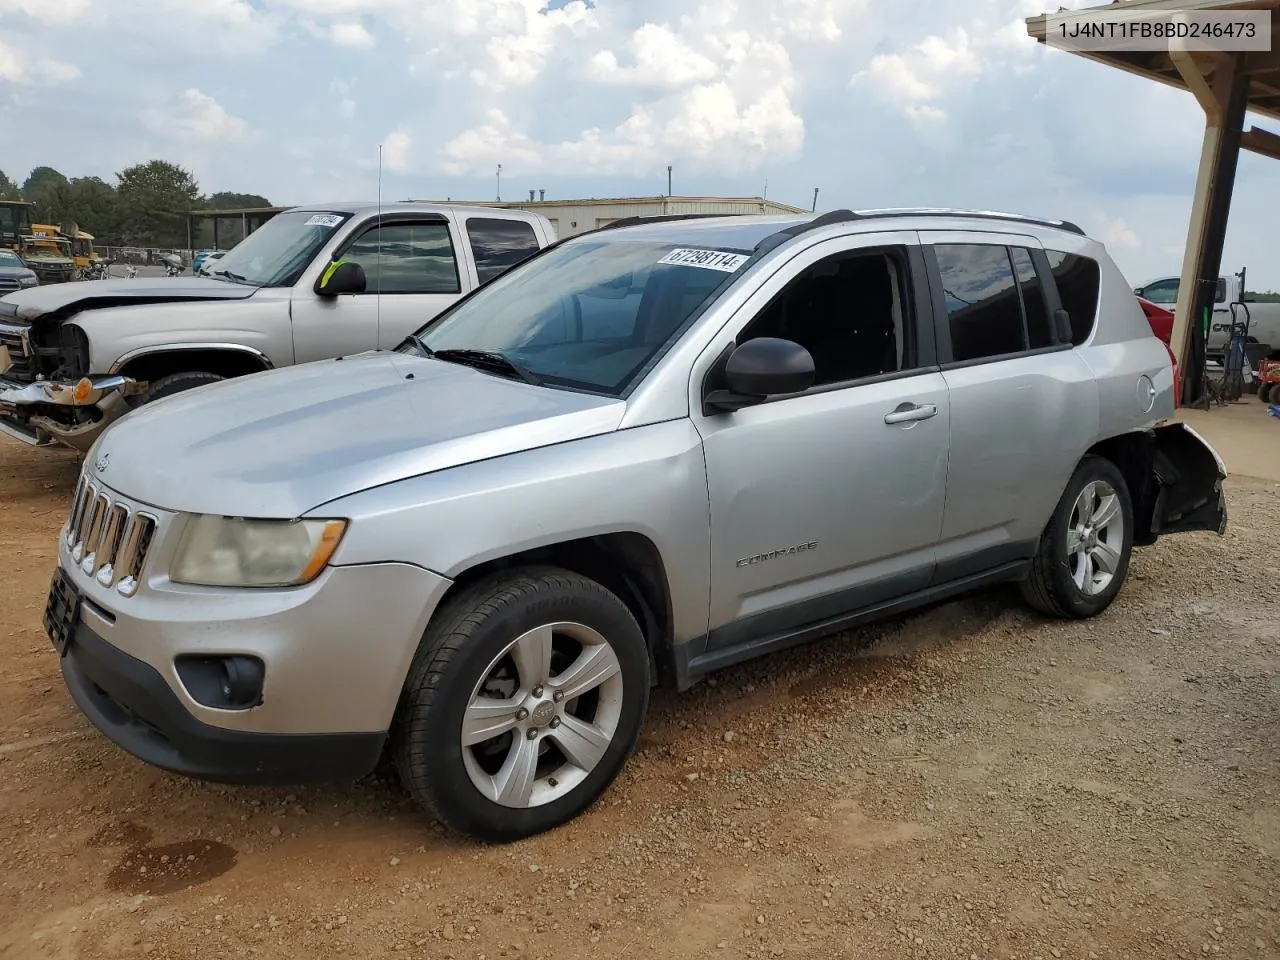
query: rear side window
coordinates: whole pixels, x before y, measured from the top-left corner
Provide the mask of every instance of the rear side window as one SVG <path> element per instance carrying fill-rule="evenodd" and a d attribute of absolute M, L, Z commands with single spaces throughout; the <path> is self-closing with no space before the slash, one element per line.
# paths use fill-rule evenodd
<path fill-rule="evenodd" d="M 947 307 L 953 361 L 960 362 L 1016 353 L 1026 349 L 1020 299 L 1008 253 L 1004 246 L 975 244 L 939 244 L 934 247 Z"/>
<path fill-rule="evenodd" d="M 467 234 L 477 268 L 478 280 L 482 284 L 499 275 L 538 251 L 539 245 L 532 225 L 526 221 L 491 218 L 471 218 L 466 221 Z"/>
<path fill-rule="evenodd" d="M 1100 270 L 1097 262 L 1087 257 L 1046 249 L 1046 254 L 1063 308 L 1067 310 L 1070 318 L 1073 345 L 1081 345 L 1092 333 L 1099 300 Z"/>
<path fill-rule="evenodd" d="M 1051 321 L 1041 280 L 1036 272 L 1030 252 L 1025 248 L 1015 247 L 1010 249 L 1026 319 L 1029 348 L 1033 350 L 1054 345 Z"/>

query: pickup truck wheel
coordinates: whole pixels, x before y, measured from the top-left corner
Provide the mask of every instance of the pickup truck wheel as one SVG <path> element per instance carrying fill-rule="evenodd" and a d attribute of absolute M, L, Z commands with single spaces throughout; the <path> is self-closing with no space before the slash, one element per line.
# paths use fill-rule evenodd
<path fill-rule="evenodd" d="M 625 603 L 597 582 L 560 568 L 539 567 L 498 573 L 465 590 L 434 617 L 415 656 L 393 720 L 392 749 L 401 780 L 418 804 L 448 827 L 484 841 L 514 841 L 561 825 L 592 805 L 616 777 L 637 742 L 649 698 L 649 656 L 641 630 Z"/>
<path fill-rule="evenodd" d="M 222 381 L 227 378 L 220 375 L 201 371 L 190 371 L 172 374 L 159 378 L 151 382 L 146 394 L 146 401 L 159 399 L 200 386 Z"/>
<path fill-rule="evenodd" d="M 1275 383 L 1270 386 L 1268 393 L 1269 403 L 1272 404 L 1280 405 L 1280 383 Z"/>
<path fill-rule="evenodd" d="M 1044 614 L 1067 618 L 1088 618 L 1106 609 L 1118 593 L 1127 573 L 1133 542 L 1133 514 L 1130 495 L 1122 473 L 1107 459 L 1089 454 L 1081 461 L 1071 478 L 1043 534 L 1030 573 L 1020 585 L 1026 602 Z"/>

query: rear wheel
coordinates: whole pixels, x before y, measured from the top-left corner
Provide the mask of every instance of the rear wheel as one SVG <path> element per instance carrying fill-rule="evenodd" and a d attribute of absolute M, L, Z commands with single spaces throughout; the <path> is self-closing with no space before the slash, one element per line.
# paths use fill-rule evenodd
<path fill-rule="evenodd" d="M 1275 383 L 1270 386 L 1268 395 L 1270 404 L 1280 405 L 1280 383 Z"/>
<path fill-rule="evenodd" d="M 591 806 L 618 774 L 637 741 L 647 705 L 650 663 L 643 635 L 627 606 L 599 583 L 559 568 L 541 567 L 495 574 L 463 592 L 432 619 L 411 668 L 393 723 L 392 752 L 402 781 L 418 804 L 450 828 L 483 840 L 512 841 L 559 826 Z"/>
<path fill-rule="evenodd" d="M 1043 534 L 1030 573 L 1021 585 L 1023 596 L 1037 611 L 1064 618 L 1092 617 L 1108 607 L 1118 593 L 1127 573 L 1133 541 L 1133 520 L 1131 498 L 1122 473 L 1107 459 L 1093 455 L 1085 456 L 1073 474 Z"/>

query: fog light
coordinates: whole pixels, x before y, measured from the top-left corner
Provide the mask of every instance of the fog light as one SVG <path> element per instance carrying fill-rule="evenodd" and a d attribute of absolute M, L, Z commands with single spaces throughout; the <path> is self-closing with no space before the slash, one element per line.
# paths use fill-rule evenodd
<path fill-rule="evenodd" d="M 264 663 L 256 657 L 240 655 L 218 656 L 186 656 L 177 657 L 175 664 L 179 677 L 192 699 L 204 706 L 217 709 L 243 710 L 261 704 L 265 671 Z"/>

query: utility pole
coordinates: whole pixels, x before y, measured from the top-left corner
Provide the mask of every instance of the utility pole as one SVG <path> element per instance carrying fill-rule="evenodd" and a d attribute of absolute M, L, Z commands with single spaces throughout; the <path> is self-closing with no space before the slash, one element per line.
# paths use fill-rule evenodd
<path fill-rule="evenodd" d="M 817 200 L 819 192 L 819 188 L 815 186 L 811 210 L 811 212 L 816 212 L 816 208 Z"/>
<path fill-rule="evenodd" d="M 672 165 L 668 163 L 667 167 L 668 179 L 668 188 L 667 193 L 668 197 L 672 196 Z"/>
<path fill-rule="evenodd" d="M 497 194 L 496 198 L 498 202 L 501 202 L 501 175 L 502 165 L 498 163 L 496 172 L 497 184 Z"/>

